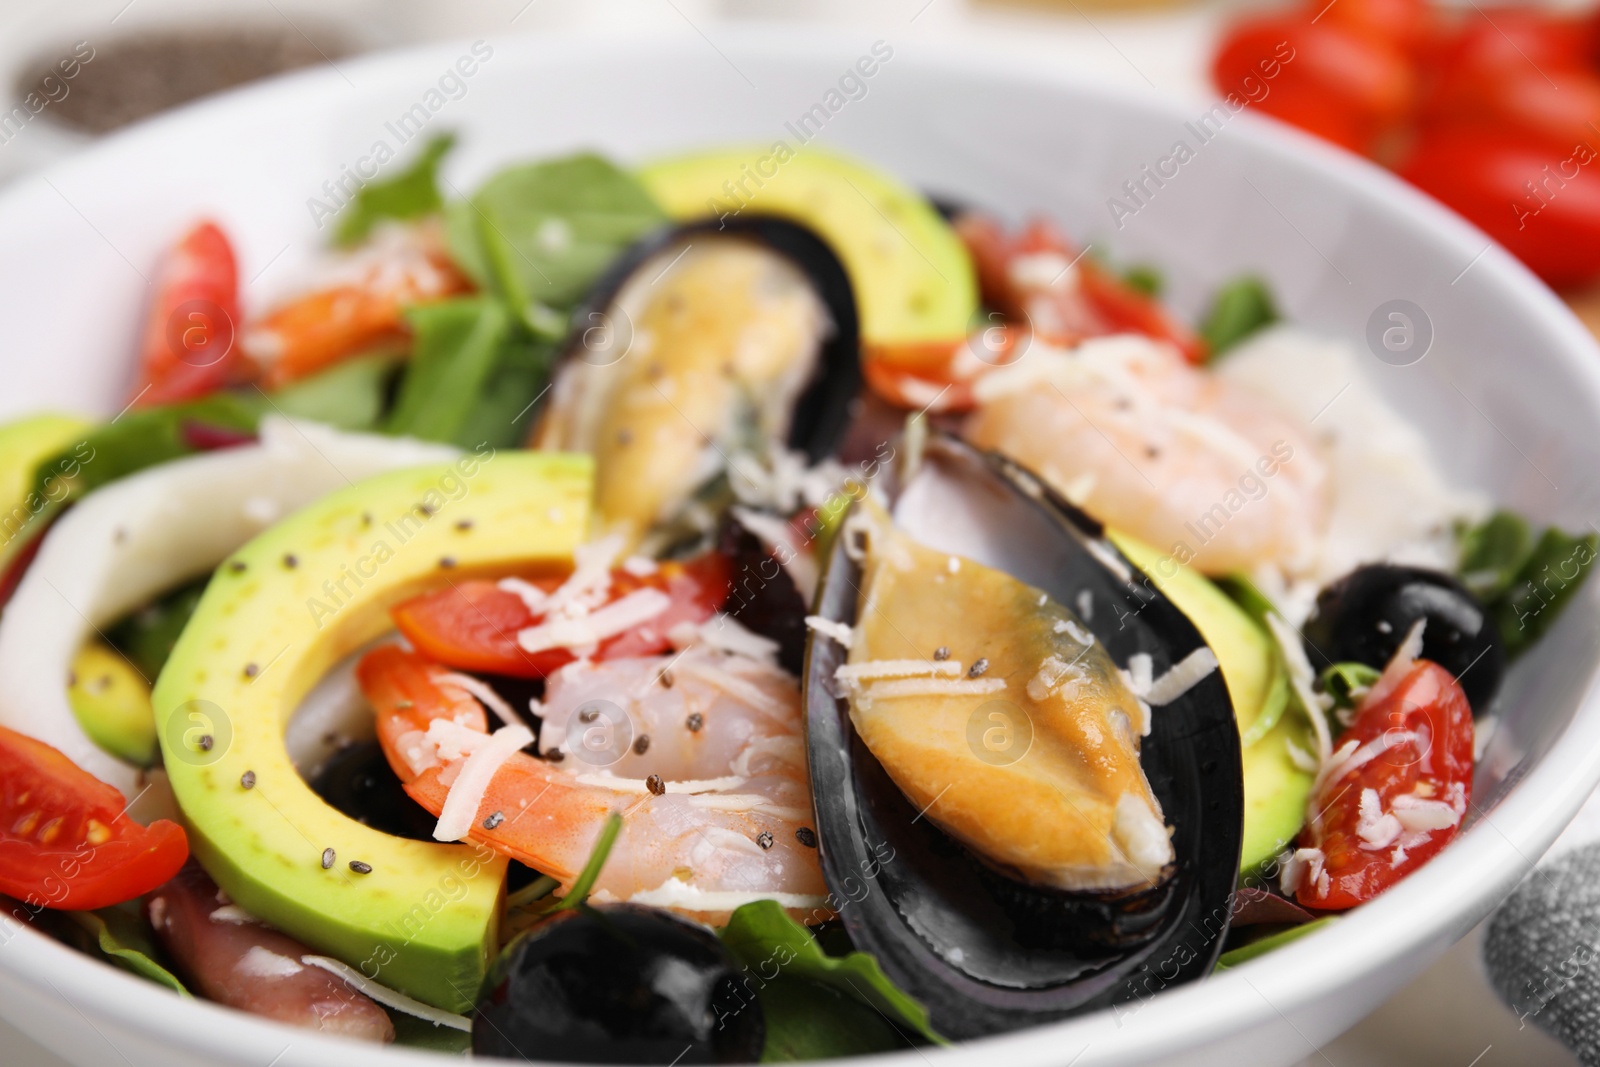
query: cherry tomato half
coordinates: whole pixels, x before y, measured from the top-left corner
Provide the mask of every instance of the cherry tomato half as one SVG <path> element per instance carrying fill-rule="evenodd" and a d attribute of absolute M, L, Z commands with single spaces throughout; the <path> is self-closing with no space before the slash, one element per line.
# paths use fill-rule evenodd
<path fill-rule="evenodd" d="M 1250 102 L 1251 106 L 1352 150 L 1368 155 L 1378 139 L 1408 117 L 1415 102 L 1415 77 L 1407 56 L 1399 44 L 1308 14 L 1295 12 L 1245 18 L 1228 31 L 1212 64 L 1213 83 L 1220 93 Z"/>
<path fill-rule="evenodd" d="M 1527 66 L 1510 68 L 1491 77 L 1441 79 L 1423 108 L 1423 120 L 1429 135 L 1448 128 L 1476 131 L 1521 133 L 1568 155 L 1580 142 L 1600 146 L 1600 75 L 1581 69 L 1545 73 Z"/>
<path fill-rule="evenodd" d="M 171 251 L 158 273 L 141 346 L 139 378 L 134 389 L 134 404 L 146 406 L 199 398 L 236 381 L 245 365 L 235 343 L 239 322 L 237 266 L 229 239 L 216 224 L 206 221 L 194 227 Z"/>
<path fill-rule="evenodd" d="M 424 655 L 454 669 L 532 678 L 543 677 L 577 658 L 570 651 L 555 648 L 530 654 L 518 644 L 517 633 L 544 620 L 532 612 L 523 598 L 491 581 L 473 580 L 409 600 L 393 608 L 392 616 L 400 632 Z M 721 554 L 709 553 L 689 562 L 662 562 L 652 575 L 637 576 L 620 569 L 612 572 L 607 604 L 643 587 L 664 591 L 672 602 L 665 611 L 636 628 L 601 641 L 594 658 L 603 659 L 651 655 L 671 648 L 668 634 L 677 624 L 705 622 L 728 599 L 733 573 L 732 564 Z M 551 578 L 532 583 L 545 593 L 554 592 L 563 579 Z"/>
<path fill-rule="evenodd" d="M 1402 176 L 1466 217 L 1507 248 L 1552 286 L 1579 286 L 1600 277 L 1600 154 L 1586 142 L 1563 150 L 1521 133 L 1454 129 L 1425 134 L 1398 169 Z"/>
<path fill-rule="evenodd" d="M 143 895 L 169 880 L 188 859 L 186 834 L 177 824 L 161 819 L 146 827 L 124 814 L 125 802 L 120 792 L 83 771 L 53 747 L 0 726 L 0 891 L 35 909 L 89 910 L 114 905 Z"/>
<path fill-rule="evenodd" d="M 1461 688 L 1447 670 L 1429 661 L 1417 661 L 1386 694 L 1381 680 L 1341 739 L 1331 770 L 1310 801 L 1312 815 L 1299 840 L 1301 850 L 1321 853 L 1303 860 L 1296 897 L 1305 908 L 1344 910 L 1371 899 L 1425 863 L 1455 837 L 1470 800 L 1474 733 L 1470 706 Z"/>
<path fill-rule="evenodd" d="M 1331 2 L 1313 3 L 1313 10 L 1321 9 L 1316 21 L 1328 23 L 1397 47 L 1412 58 L 1425 56 L 1436 48 L 1441 28 L 1437 12 L 1431 0 L 1337 0 Z"/>

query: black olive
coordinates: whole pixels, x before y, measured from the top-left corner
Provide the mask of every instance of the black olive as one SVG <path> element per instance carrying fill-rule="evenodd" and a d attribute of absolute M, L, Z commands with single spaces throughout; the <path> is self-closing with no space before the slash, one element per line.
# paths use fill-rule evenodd
<path fill-rule="evenodd" d="M 406 794 L 399 780 L 390 767 L 378 743 L 370 741 L 352 744 L 335 753 L 311 782 L 311 788 L 327 803 L 342 813 L 372 828 L 395 836 L 432 842 L 437 819 Z"/>
<path fill-rule="evenodd" d="M 1334 662 L 1359 662 L 1382 670 L 1417 620 L 1426 618 L 1421 655 L 1456 675 L 1475 713 L 1483 714 L 1500 685 L 1506 654 L 1496 622 L 1463 585 L 1447 574 L 1422 568 L 1373 563 L 1359 568 L 1320 592 L 1316 606 L 1303 631 L 1312 665 L 1318 671 Z"/>
<path fill-rule="evenodd" d="M 473 1023 L 472 1046 L 474 1054 L 566 1062 L 682 1064 L 756 1062 L 765 1039 L 765 1024 L 752 986 L 740 978 L 739 967 L 711 930 L 659 910 L 624 904 L 561 911 L 524 934 L 504 952 L 492 970 Z"/>

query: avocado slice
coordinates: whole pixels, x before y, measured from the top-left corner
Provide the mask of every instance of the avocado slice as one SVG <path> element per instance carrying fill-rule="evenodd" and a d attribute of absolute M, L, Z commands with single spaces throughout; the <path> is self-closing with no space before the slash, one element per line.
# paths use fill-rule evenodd
<path fill-rule="evenodd" d="M 859 310 L 862 338 L 870 345 L 894 346 L 951 341 L 965 337 L 979 304 L 973 264 L 957 234 L 920 193 L 895 179 L 855 161 L 810 146 L 798 154 L 781 142 L 772 146 L 722 150 L 653 162 L 637 173 L 643 185 L 669 215 L 682 220 L 729 216 L 744 212 L 785 217 L 810 227 L 832 247 L 850 274 Z"/>
<path fill-rule="evenodd" d="M 46 412 L 0 426 L 0 570 L 8 570 L 19 553 L 33 541 L 55 511 L 53 505 L 68 492 L 66 480 L 77 475 L 78 462 L 93 457 L 92 448 L 87 455 L 76 453 L 62 457 L 57 470 L 41 471 L 40 464 L 56 457 L 92 428 L 92 423 L 74 416 Z M 47 478 L 43 485 L 46 492 L 57 491 L 59 495 L 42 495 L 35 490 L 40 478 Z"/>
<path fill-rule="evenodd" d="M 1151 546 L 1121 532 L 1108 530 L 1106 535 L 1194 624 L 1218 658 L 1242 735 L 1248 734 L 1253 723 L 1281 696 L 1286 682 L 1271 636 L 1211 581 Z M 1313 776 L 1297 766 L 1289 756 L 1289 742 L 1311 751 L 1306 726 L 1298 715 L 1288 714 L 1242 751 L 1245 804 L 1241 875 L 1249 878 L 1281 852 L 1302 827 Z"/>
<path fill-rule="evenodd" d="M 153 701 L 165 766 L 190 830 L 191 849 L 222 889 L 243 908 L 378 981 L 448 1011 L 471 1009 L 495 945 L 506 860 L 473 846 L 404 840 L 375 831 L 341 814 L 314 794 L 291 763 L 283 741 L 287 720 L 307 691 L 337 662 L 392 628 L 386 609 L 421 590 L 485 572 L 535 575 L 568 565 L 588 526 L 593 466 L 588 456 L 483 450 L 454 462 L 382 474 L 326 496 L 257 536 L 220 565 L 155 685 Z M 369 874 L 355 872 L 350 861 L 371 865 Z M 335 861 L 325 869 L 324 849 L 334 849 Z"/>
<path fill-rule="evenodd" d="M 73 660 L 68 686 L 68 699 L 73 712 L 85 732 L 94 743 L 117 757 L 141 767 L 153 766 L 158 749 L 149 683 L 127 659 L 102 642 L 91 639 Z"/>

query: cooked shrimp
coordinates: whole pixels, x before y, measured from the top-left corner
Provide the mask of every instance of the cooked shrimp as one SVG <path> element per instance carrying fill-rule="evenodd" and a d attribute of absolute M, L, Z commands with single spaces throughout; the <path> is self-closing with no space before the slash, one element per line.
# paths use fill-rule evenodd
<path fill-rule="evenodd" d="M 477 805 L 465 835 L 569 884 L 583 867 L 610 812 L 620 812 L 625 824 L 594 889 L 594 899 L 651 903 L 715 922 L 749 900 L 774 899 L 792 910 L 816 910 L 826 895 L 816 854 L 796 680 L 759 659 L 700 646 L 674 656 L 573 663 L 551 676 L 541 714 L 543 759 L 519 750 L 497 768 Z M 380 742 L 410 795 L 441 819 L 441 832 L 455 836 L 446 807 L 452 787 L 472 756 L 491 743 L 488 718 L 470 682 L 398 647 L 383 647 L 369 654 L 358 669 L 363 688 L 376 709 Z M 510 725 L 493 736 L 526 736 Z"/>
<path fill-rule="evenodd" d="M 1265 398 L 1185 363 L 1172 348 L 1139 336 L 1125 335 L 1088 341 L 1070 352 L 1036 345 L 1017 362 L 978 383 L 979 406 L 966 423 L 965 434 L 977 446 L 999 450 L 1029 468 L 1094 517 L 1210 574 L 1252 571 L 1265 562 L 1294 573 L 1309 565 L 1326 511 L 1326 467 L 1303 425 L 1278 412 Z"/>

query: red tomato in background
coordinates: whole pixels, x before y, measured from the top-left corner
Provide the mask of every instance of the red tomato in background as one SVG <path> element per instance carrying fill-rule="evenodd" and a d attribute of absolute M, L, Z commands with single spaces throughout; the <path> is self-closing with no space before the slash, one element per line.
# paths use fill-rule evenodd
<path fill-rule="evenodd" d="M 518 645 L 517 633 L 542 621 L 517 594 L 503 590 L 494 582 L 474 579 L 401 603 L 391 613 L 399 631 L 424 655 L 454 669 L 539 679 L 576 659 L 572 653 L 562 648 L 530 653 Z M 732 563 L 716 552 L 684 563 L 662 562 L 654 574 L 639 578 L 619 569 L 612 572 L 607 604 L 643 587 L 663 590 L 673 602 L 664 612 L 636 628 L 602 641 L 594 658 L 601 659 L 651 655 L 670 649 L 669 632 L 681 622 L 700 623 L 711 617 L 728 599 L 733 575 Z M 552 578 L 533 583 L 546 593 L 554 591 L 564 579 Z"/>
<path fill-rule="evenodd" d="M 1526 135 L 1509 132 L 1446 130 L 1424 136 L 1397 170 L 1402 176 L 1466 217 L 1507 248 L 1552 286 L 1580 285 L 1600 274 L 1600 160 L 1590 148 L 1577 155 Z M 1579 161 L 1586 152 L 1588 163 Z"/>
<path fill-rule="evenodd" d="M 53 747 L 0 726 L 0 891 L 36 909 L 92 910 L 132 900 L 164 884 L 180 869 L 189 855 L 185 831 L 174 823 L 161 819 L 145 827 L 123 813 L 126 806 L 122 793 L 79 768 Z"/>
<path fill-rule="evenodd" d="M 1226 33 L 1212 66 L 1213 81 L 1218 91 L 1252 101 L 1251 106 L 1356 151 L 1368 152 L 1376 140 L 1408 117 L 1415 99 L 1415 76 L 1402 46 L 1381 37 L 1301 12 L 1258 16 L 1242 20 Z"/>
<path fill-rule="evenodd" d="M 1559 81 L 1559 72 L 1584 68 L 1594 60 L 1596 49 L 1596 21 L 1591 18 L 1572 18 L 1533 8 L 1503 7 L 1477 7 L 1465 13 L 1457 29 L 1443 36 L 1430 58 L 1441 79 L 1491 76 L 1509 71 L 1544 71 Z"/>
<path fill-rule="evenodd" d="M 140 352 L 140 370 L 132 401 L 141 407 L 200 398 L 234 382 L 244 362 L 235 343 L 240 321 L 236 259 L 229 240 L 217 225 L 206 220 L 193 228 L 169 253 L 153 282 L 155 295 L 149 310 Z"/>
<path fill-rule="evenodd" d="M 1409 56 L 1415 58 L 1426 54 L 1436 47 L 1440 29 L 1438 15 L 1429 0 L 1332 0 L 1322 0 L 1326 5 L 1315 17 L 1319 23 L 1326 22 L 1358 34 L 1396 46 Z"/>
<path fill-rule="evenodd" d="M 1468 131 L 1514 131 L 1545 142 L 1566 156 L 1582 141 L 1600 147 L 1600 74 L 1578 69 L 1544 72 L 1524 64 L 1492 73 L 1442 77 L 1432 89 L 1421 111 L 1428 135 L 1449 127 Z"/>
<path fill-rule="evenodd" d="M 1430 662 L 1418 660 L 1386 695 L 1380 681 L 1340 740 L 1340 749 L 1353 748 L 1346 772 L 1333 771 L 1311 800 L 1313 816 L 1299 839 L 1300 848 L 1320 850 L 1322 858 L 1304 870 L 1295 896 L 1305 908 L 1344 910 L 1377 896 L 1438 853 L 1456 834 L 1469 804 L 1473 766 L 1474 725 L 1466 696 L 1448 670 Z"/>

